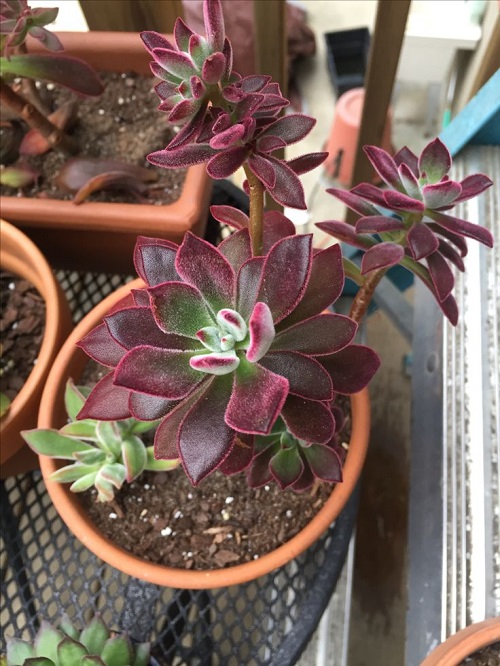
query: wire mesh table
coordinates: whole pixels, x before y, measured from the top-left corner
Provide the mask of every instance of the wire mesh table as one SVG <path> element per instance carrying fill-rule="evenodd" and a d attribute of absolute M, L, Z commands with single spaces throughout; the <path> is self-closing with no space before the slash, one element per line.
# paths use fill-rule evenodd
<path fill-rule="evenodd" d="M 42 618 L 55 622 L 65 613 L 77 624 L 83 624 L 98 611 L 113 629 L 128 632 L 134 640 L 152 642 L 152 653 L 162 665 L 232 666 L 285 665 L 295 663 L 311 636 L 330 598 L 342 570 L 356 518 L 358 495 L 356 491 L 337 520 L 321 538 L 303 554 L 285 566 L 259 579 L 240 586 L 203 591 L 190 591 L 159 587 L 120 573 L 89 552 L 69 531 L 53 507 L 40 474 L 36 472 L 9 478 L 1 486 L 1 520 L 0 557 L 2 572 L 1 590 L 2 596 L 0 653 L 5 647 L 5 635 L 15 635 L 26 638 L 33 637 Z M 70 303 L 75 323 L 103 298 L 131 278 L 122 276 L 59 271 L 57 275 Z"/>

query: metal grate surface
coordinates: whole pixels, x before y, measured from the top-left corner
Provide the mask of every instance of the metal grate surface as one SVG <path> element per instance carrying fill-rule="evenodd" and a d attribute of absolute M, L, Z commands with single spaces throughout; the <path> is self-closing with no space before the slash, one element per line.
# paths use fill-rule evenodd
<path fill-rule="evenodd" d="M 26 639 L 33 636 L 42 617 L 57 622 L 63 612 L 80 625 L 98 611 L 114 629 L 128 631 L 134 639 L 153 641 L 153 654 L 161 664 L 193 666 L 197 665 L 252 666 L 272 664 L 282 666 L 295 663 L 313 632 L 328 602 L 342 569 L 356 517 L 358 495 L 357 490 L 336 522 L 320 540 L 301 556 L 275 572 L 242 586 L 206 591 L 186 591 L 159 587 L 122 574 L 93 555 L 69 532 L 52 505 L 39 472 L 6 479 L 1 488 L 1 523 L 0 558 L 2 573 L 1 591 L 2 595 L 0 654 L 4 648 L 4 636 L 15 634 Z M 131 278 L 60 271 L 56 274 L 69 298 L 75 323 L 106 295 Z"/>

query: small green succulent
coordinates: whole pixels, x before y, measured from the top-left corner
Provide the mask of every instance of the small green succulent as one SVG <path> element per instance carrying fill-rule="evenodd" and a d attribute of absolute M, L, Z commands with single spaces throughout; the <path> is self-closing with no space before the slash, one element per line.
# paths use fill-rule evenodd
<path fill-rule="evenodd" d="M 159 421 L 142 422 L 132 418 L 116 421 L 102 421 L 91 419 L 76 420 L 77 415 L 85 404 L 90 389 L 75 386 L 72 380 L 68 380 L 65 392 L 65 402 L 69 422 L 59 430 L 51 429 L 36 429 L 21 432 L 22 436 L 35 453 L 53 458 L 73 461 L 53 473 L 50 480 L 62 483 L 71 483 L 71 492 L 82 492 L 94 486 L 98 492 L 97 501 L 105 502 L 113 500 L 115 490 L 120 489 L 124 481 L 130 482 L 137 478 L 144 470 L 161 471 L 171 470 L 179 464 L 179 460 L 154 460 L 153 446 L 146 446 L 138 435 L 156 427 Z"/>
<path fill-rule="evenodd" d="M 46 621 L 42 621 L 40 629 L 32 643 L 15 638 L 7 638 L 7 656 L 0 663 L 7 666 L 147 666 L 150 658 L 150 643 L 132 643 L 126 634 L 121 635 L 112 633 L 100 617 L 96 615 L 80 632 L 65 616 L 57 628 Z"/>

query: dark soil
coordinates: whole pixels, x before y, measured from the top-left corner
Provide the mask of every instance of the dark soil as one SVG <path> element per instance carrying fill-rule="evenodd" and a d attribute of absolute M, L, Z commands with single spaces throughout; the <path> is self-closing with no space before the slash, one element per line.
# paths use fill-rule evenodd
<path fill-rule="evenodd" d="M 460 666 L 500 666 L 500 642 L 497 642 L 478 651 L 461 662 Z"/>
<path fill-rule="evenodd" d="M 169 472 L 146 472 L 130 485 L 126 484 L 116 493 L 114 502 L 109 504 L 96 502 L 96 490 L 81 494 L 82 501 L 99 530 L 119 546 L 145 560 L 175 567 L 198 570 L 223 567 L 251 561 L 273 550 L 292 538 L 316 515 L 330 495 L 333 487 L 329 484 L 319 483 L 303 494 L 280 490 L 274 482 L 259 489 L 248 488 L 244 473 L 229 477 L 215 472 L 194 489 L 181 467 Z M 87 366 L 79 384 L 92 385 L 108 371 L 91 361 Z M 342 437 L 343 442 L 349 442 L 351 427 L 348 418 Z M 343 398 L 343 406 L 348 407 L 348 399 Z"/>
<path fill-rule="evenodd" d="M 158 174 L 158 180 L 145 195 L 147 203 L 167 204 L 176 200 L 180 194 L 180 189 L 185 177 L 185 171 L 161 169 L 152 166 L 146 160 L 147 154 L 165 147 L 173 135 L 166 122 L 166 115 L 157 110 L 159 101 L 153 90 L 155 79 L 134 74 L 101 73 L 100 77 L 105 86 L 104 93 L 98 98 L 78 98 L 77 119 L 70 133 L 80 148 L 79 157 L 96 157 L 117 160 L 146 167 Z M 51 151 L 42 156 L 30 157 L 26 160 L 34 170 L 41 174 L 38 184 L 19 190 L 19 196 L 65 199 L 73 199 L 73 194 L 59 188 L 56 182 L 57 175 L 68 157 L 57 152 Z M 55 85 L 43 83 L 39 90 L 42 98 L 55 108 L 77 96 L 69 90 Z M 119 191 L 108 191 L 92 194 L 89 200 L 100 201 L 119 201 L 127 203 L 137 203 L 137 199 L 130 193 Z M 2 186 L 0 190 L 2 195 L 12 195 L 16 191 Z"/>
<path fill-rule="evenodd" d="M 32 370 L 37 358 L 42 342 L 45 325 L 45 302 L 33 285 L 21 278 L 5 271 L 0 271 L 0 295 L 1 311 L 0 328 L 1 332 L 0 353 L 0 377 L 1 391 L 12 401 L 24 384 Z"/>

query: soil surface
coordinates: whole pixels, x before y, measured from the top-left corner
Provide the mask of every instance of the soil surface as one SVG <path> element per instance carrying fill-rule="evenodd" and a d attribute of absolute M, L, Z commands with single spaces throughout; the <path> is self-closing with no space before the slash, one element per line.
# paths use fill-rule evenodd
<path fill-rule="evenodd" d="M 147 154 L 165 147 L 173 135 L 171 128 L 167 127 L 166 115 L 157 110 L 159 100 L 153 89 L 156 79 L 133 74 L 101 73 L 100 77 L 105 87 L 104 93 L 98 98 L 78 97 L 71 91 L 53 84 L 42 83 L 39 89 L 40 95 L 51 107 L 56 108 L 68 100 L 78 99 L 77 119 L 70 133 L 80 148 L 79 157 L 96 157 L 117 160 L 146 167 L 157 174 L 158 179 L 144 195 L 146 203 L 167 204 L 178 199 L 186 170 L 170 170 L 154 167 L 146 161 Z M 24 160 L 40 175 L 38 184 L 18 190 L 18 196 L 64 199 L 72 199 L 74 195 L 57 186 L 57 175 L 69 156 L 51 151 L 41 156 L 29 157 Z M 117 190 L 92 194 L 89 199 L 95 201 L 118 201 L 128 203 L 139 203 L 132 193 Z M 1 186 L 1 195 L 13 195 L 17 191 Z"/>
<path fill-rule="evenodd" d="M 280 491 L 275 482 L 258 489 L 248 487 L 244 473 L 228 477 L 216 471 L 194 489 L 180 466 L 171 472 L 145 472 L 132 484 L 124 484 L 112 503 L 98 503 L 94 489 L 82 494 L 81 499 L 93 521 L 102 533 L 127 551 L 145 560 L 179 568 L 202 570 L 225 567 L 251 561 L 275 549 L 296 535 L 319 511 L 332 492 L 332 485 L 320 482 L 304 493 L 298 494 L 291 491 Z M 88 363 L 79 384 L 92 385 L 107 373 L 106 369 L 92 361 Z M 349 442 L 351 427 L 348 417 L 340 441 Z M 340 396 L 344 410 L 349 407 L 349 400 Z M 345 458 L 345 448 L 338 452 Z"/>
<path fill-rule="evenodd" d="M 460 663 L 460 666 L 500 666 L 500 642 L 497 642 L 478 651 Z"/>
<path fill-rule="evenodd" d="M 0 377 L 1 391 L 12 401 L 23 386 L 34 366 L 41 346 L 45 327 L 45 302 L 34 286 L 24 279 L 5 271 L 0 271 L 0 297 L 1 311 L 0 328 L 1 333 L 0 352 Z"/>

